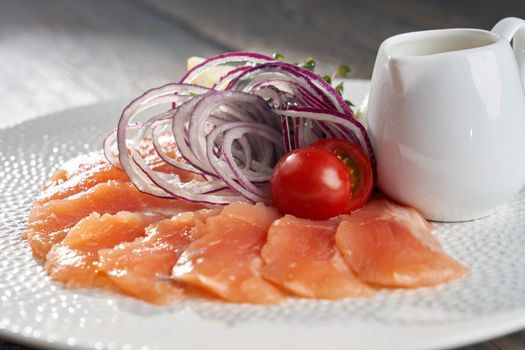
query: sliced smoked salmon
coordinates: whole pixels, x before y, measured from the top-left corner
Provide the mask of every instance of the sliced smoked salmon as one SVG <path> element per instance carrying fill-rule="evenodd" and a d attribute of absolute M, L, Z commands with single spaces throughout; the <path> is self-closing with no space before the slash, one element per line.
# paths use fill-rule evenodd
<path fill-rule="evenodd" d="M 265 264 L 262 270 L 263 277 L 301 297 L 327 299 L 339 299 L 347 297 L 363 297 L 372 294 L 372 289 L 355 277 L 344 261 L 335 245 L 335 231 L 341 219 L 333 219 L 325 221 L 315 221 L 297 218 L 291 215 L 287 215 L 273 223 L 268 232 L 268 240 L 262 251 L 262 256 Z"/>
<path fill-rule="evenodd" d="M 218 214 L 218 210 L 202 210 L 200 211 L 182 213 L 173 218 L 160 221 L 148 227 L 145 236 L 132 242 L 120 244 L 113 248 L 99 251 L 100 261 L 100 267 L 120 290 L 127 294 L 155 304 L 166 304 L 182 296 L 183 289 L 172 281 L 166 279 L 171 273 L 172 268 L 185 247 L 193 241 L 192 231 L 198 223 L 204 223 L 208 217 Z"/>
<path fill-rule="evenodd" d="M 438 240 L 431 234 L 431 226 L 416 210 L 398 205 L 382 197 L 378 197 L 372 200 L 363 208 L 345 217 L 337 229 L 336 238 L 337 245 L 341 251 L 347 263 L 356 273 L 361 280 L 380 286 L 391 287 L 405 287 L 410 288 L 435 285 L 462 278 L 468 270 L 458 262 L 444 252 Z"/>
<path fill-rule="evenodd" d="M 42 189 L 45 190 L 49 188 L 60 184 L 78 175 L 86 172 L 108 163 L 102 152 L 91 152 L 89 153 L 80 155 L 65 162 L 55 173 L 51 175 L 49 179 L 42 185 Z"/>
<path fill-rule="evenodd" d="M 199 227 L 203 232 L 195 232 L 200 237 L 185 249 L 173 269 L 172 277 L 177 281 L 200 287 L 206 289 L 228 301 L 237 302 L 245 302 L 261 304 L 271 304 L 281 302 L 284 296 L 279 289 L 261 277 L 260 270 L 263 263 L 260 254 L 261 248 L 265 244 L 268 228 L 279 216 L 275 209 L 261 204 L 252 205 L 248 204 L 235 203 L 226 206 L 220 214 L 207 220 L 206 224 Z"/>
<path fill-rule="evenodd" d="M 31 209 L 26 232 L 26 236 L 32 248 L 34 255 L 39 258 L 44 258 L 51 246 L 61 241 L 66 235 L 68 229 L 75 225 L 78 221 L 94 212 L 102 214 L 106 213 L 115 214 L 120 211 L 146 211 L 167 217 L 170 217 L 184 211 L 200 209 L 202 205 L 188 203 L 183 201 L 163 199 L 139 192 L 130 182 L 109 181 L 105 183 L 101 183 L 88 190 L 69 197 L 65 199 L 52 200 L 42 205 L 35 206 Z"/>
<path fill-rule="evenodd" d="M 69 288 L 92 287 L 96 286 L 105 287 L 110 283 L 104 273 L 100 272 L 98 261 L 98 250 L 106 248 L 111 248 L 120 243 L 132 241 L 139 236 L 143 236 L 145 227 L 159 220 L 159 216 L 127 212 L 120 212 L 114 215 L 94 213 L 84 218 L 71 228 L 62 242 L 53 246 L 47 255 L 45 267 L 51 279 L 65 283 Z"/>
<path fill-rule="evenodd" d="M 106 159 L 102 152 L 92 152 L 87 154 L 79 156 L 68 161 L 61 166 L 42 187 L 43 191 L 35 202 L 35 204 L 42 204 L 50 200 L 57 199 L 62 199 L 72 195 L 89 189 L 98 184 L 112 180 L 125 181 L 129 181 L 127 174 L 122 170 L 111 165 Z M 161 159 L 150 142 L 142 142 L 139 147 L 140 153 L 144 159 L 154 170 L 178 175 L 183 182 L 194 180 L 203 181 L 202 176 L 183 170 L 174 167 L 168 164 Z M 181 162 L 186 162 L 180 155 L 174 144 L 166 143 L 163 150 L 171 157 Z"/>
<path fill-rule="evenodd" d="M 275 208 L 260 204 L 235 203 L 215 209 L 205 209 L 203 205 L 152 196 L 138 191 L 123 171 L 111 165 L 100 151 L 72 159 L 64 164 L 43 187 L 43 191 L 31 210 L 25 234 L 36 258 L 46 259 L 45 268 L 51 278 L 71 288 L 86 287 L 108 288 L 156 304 L 165 304 L 178 299 L 184 294 L 205 293 L 233 302 L 273 304 L 283 301 L 286 295 L 323 299 L 339 299 L 349 297 L 367 297 L 373 293 L 373 287 L 411 287 L 429 286 L 454 280 L 464 276 L 467 270 L 444 252 L 439 242 L 431 233 L 431 226 L 414 210 L 397 205 L 381 197 L 374 198 L 363 208 L 351 214 L 325 221 L 312 221 L 287 215 L 281 218 Z M 174 168 L 166 164 L 155 151 L 149 139 L 137 148 L 141 156 L 156 171 L 175 174 L 183 181 L 206 181 L 201 176 Z M 164 152 L 184 162 L 174 145 L 163 142 Z"/>
<path fill-rule="evenodd" d="M 56 181 L 51 185 L 50 183 L 47 187 L 39 196 L 33 205 L 41 205 L 51 200 L 58 199 L 63 199 L 73 195 L 87 190 L 100 183 L 104 183 L 111 180 L 122 181 L 129 181 L 129 179 L 125 172 L 117 168 L 106 162 L 100 162 L 95 164 L 94 164 L 92 168 L 88 169 L 81 173 L 75 175 L 69 174 L 60 181 Z M 58 179 L 58 174 L 63 172 L 65 170 L 61 169 L 56 174 Z"/>

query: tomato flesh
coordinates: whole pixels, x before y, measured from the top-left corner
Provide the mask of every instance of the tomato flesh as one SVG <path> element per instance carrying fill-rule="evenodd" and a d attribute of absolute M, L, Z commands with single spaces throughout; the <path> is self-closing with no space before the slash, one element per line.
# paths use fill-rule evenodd
<path fill-rule="evenodd" d="M 343 162 L 351 176 L 351 187 L 352 197 L 345 212 L 349 213 L 358 209 L 365 205 L 369 199 L 373 189 L 374 181 L 372 168 L 370 160 L 366 154 L 357 146 L 345 140 L 329 138 L 327 139 L 320 139 L 311 146 L 328 150 Z"/>
<path fill-rule="evenodd" d="M 308 147 L 293 151 L 282 157 L 275 167 L 270 181 L 272 198 L 275 206 L 282 215 L 291 214 L 298 217 L 316 220 L 325 220 L 343 213 L 348 206 L 352 195 L 350 176 L 346 167 L 340 159 L 330 151 L 320 148 Z"/>

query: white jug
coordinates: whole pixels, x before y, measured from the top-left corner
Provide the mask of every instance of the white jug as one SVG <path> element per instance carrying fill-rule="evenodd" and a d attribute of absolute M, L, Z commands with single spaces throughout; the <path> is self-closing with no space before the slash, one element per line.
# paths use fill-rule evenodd
<path fill-rule="evenodd" d="M 377 161 L 377 186 L 395 200 L 420 210 L 427 219 L 438 221 L 465 221 L 487 216 L 515 195 L 525 183 L 525 95 L 523 83 L 525 79 L 525 21 L 517 18 L 507 18 L 500 21 L 491 32 L 477 29 L 456 29 L 434 30 L 402 34 L 389 38 L 380 46 L 372 77 L 367 116 L 369 132 Z M 513 39 L 514 53 L 509 41 Z"/>

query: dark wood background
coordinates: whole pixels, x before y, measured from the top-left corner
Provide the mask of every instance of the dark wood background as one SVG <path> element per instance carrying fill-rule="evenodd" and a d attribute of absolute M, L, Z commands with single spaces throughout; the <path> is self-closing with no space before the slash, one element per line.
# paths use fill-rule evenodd
<path fill-rule="evenodd" d="M 295 61 L 300 61 L 309 56 L 316 58 L 323 68 L 329 69 L 341 63 L 347 63 L 353 67 L 353 77 L 362 78 L 370 78 L 376 53 L 380 43 L 389 36 L 399 33 L 418 30 L 457 27 L 467 27 L 489 29 L 500 19 L 508 16 L 525 17 L 525 0 L 377 0 L 361 0 L 321 1 L 317 0 L 243 1 L 209 1 L 202 7 L 202 2 L 191 0 L 148 0 L 140 3 L 142 7 L 180 21 L 193 30 L 199 32 L 230 50 L 244 49 L 266 52 L 279 52 Z"/>
<path fill-rule="evenodd" d="M 434 28 L 469 27 L 489 29 L 500 19 L 508 16 L 525 17 L 525 0 L 323 0 L 241 0 L 219 1 L 177 0 L 117 0 L 107 1 L 33 0 L 0 0 L 0 95 L 3 105 L 0 123 L 1 127 L 69 107 L 99 102 L 121 96 L 139 93 L 147 88 L 174 80 L 184 71 L 186 58 L 193 55 L 206 56 L 233 50 L 250 50 L 268 53 L 280 52 L 293 62 L 311 56 L 315 58 L 321 71 L 330 72 L 337 64 L 346 63 L 352 67 L 351 78 L 370 78 L 377 48 L 383 40 L 397 33 Z M 525 331 L 468 347 L 462 350 L 525 350 Z M 0 350 L 15 350 L 28 349 L 0 339 Z"/>

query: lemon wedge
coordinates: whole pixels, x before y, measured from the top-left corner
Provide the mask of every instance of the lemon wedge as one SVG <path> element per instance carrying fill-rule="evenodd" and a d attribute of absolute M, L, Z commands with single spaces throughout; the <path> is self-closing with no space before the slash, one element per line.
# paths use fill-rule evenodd
<path fill-rule="evenodd" d="M 211 88 L 219 79 L 235 67 L 224 65 L 220 66 L 213 67 L 208 70 L 194 79 L 191 83 L 202 86 Z M 205 61 L 205 58 L 194 56 L 187 58 L 187 66 L 188 70 Z"/>
<path fill-rule="evenodd" d="M 355 113 L 354 118 L 358 121 L 366 128 L 367 123 L 367 119 L 368 105 L 369 94 L 367 94 Z"/>

